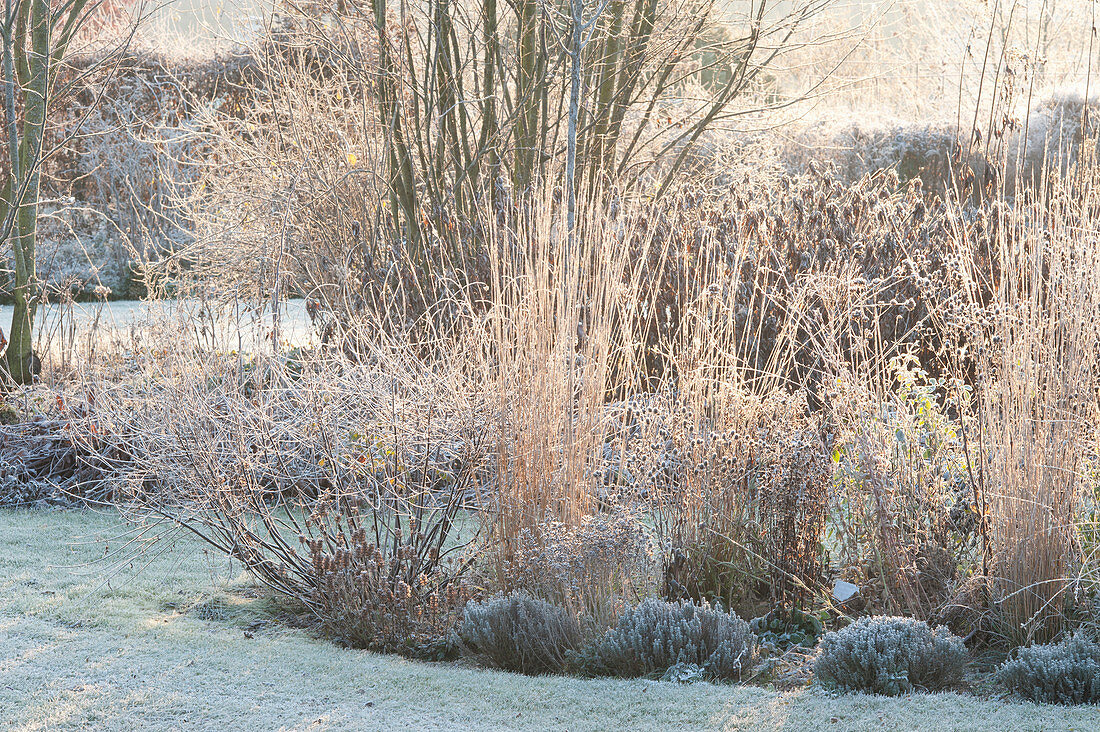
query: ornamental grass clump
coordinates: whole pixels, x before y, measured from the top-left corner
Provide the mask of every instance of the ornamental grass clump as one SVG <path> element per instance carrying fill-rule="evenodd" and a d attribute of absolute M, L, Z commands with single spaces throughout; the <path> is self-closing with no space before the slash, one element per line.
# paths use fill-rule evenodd
<path fill-rule="evenodd" d="M 705 603 L 698 605 L 691 601 L 670 602 L 654 599 L 648 599 L 620 615 L 617 625 L 582 653 L 580 661 L 584 670 L 594 675 L 610 675 L 624 677 L 659 676 L 675 665 L 697 666 L 707 678 L 738 680 L 751 671 L 756 659 L 755 641 L 747 623 L 735 615 Z"/>
<path fill-rule="evenodd" d="M 481 602 L 471 602 L 466 605 L 463 624 L 460 633 L 462 639 L 492 665 L 499 668 L 532 675 L 563 672 L 567 669 L 569 656 L 579 648 L 582 642 L 582 634 L 576 616 L 564 609 L 522 592 L 518 592 Z"/>
<path fill-rule="evenodd" d="M 963 641 L 943 627 L 934 629 L 924 622 L 900 617 L 865 617 L 843 629 L 826 635 L 814 664 L 814 675 L 823 686 L 840 690 L 862 692 L 894 696 L 915 691 L 938 691 L 956 686 L 961 682 L 968 657 Z"/>
<path fill-rule="evenodd" d="M 1100 644 L 1081 632 L 1056 644 L 1037 645 L 1018 649 L 1016 657 L 1007 660 L 997 672 L 997 681 L 1013 694 L 1034 702 L 1064 704 L 1100 704 Z"/>

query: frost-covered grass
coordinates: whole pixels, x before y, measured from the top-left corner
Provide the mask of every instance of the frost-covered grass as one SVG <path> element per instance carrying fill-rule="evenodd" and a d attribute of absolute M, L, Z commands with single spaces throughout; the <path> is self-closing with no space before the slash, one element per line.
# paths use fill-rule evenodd
<path fill-rule="evenodd" d="M 1100 728 L 1100 708 L 1075 709 L 981 700 L 957 694 L 915 695 L 894 699 L 858 695 L 832 696 L 811 689 L 781 693 L 754 687 L 699 684 L 687 686 L 638 680 L 583 680 L 555 677 L 532 678 L 452 664 L 428 664 L 338 648 L 285 621 L 288 609 L 259 589 L 234 565 L 187 538 L 153 544 L 143 556 L 129 557 L 127 526 L 113 515 L 84 512 L 0 511 L 0 730 L 91 729 L 273 729 L 535 729 L 914 730 L 1084 730 Z"/>

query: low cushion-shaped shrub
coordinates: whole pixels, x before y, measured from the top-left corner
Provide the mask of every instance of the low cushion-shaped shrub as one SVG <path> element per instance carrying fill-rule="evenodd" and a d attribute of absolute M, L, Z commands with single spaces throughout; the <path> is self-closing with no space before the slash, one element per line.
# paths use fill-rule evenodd
<path fill-rule="evenodd" d="M 867 617 L 859 620 L 839 631 L 828 633 L 823 639 L 814 664 L 815 677 L 825 687 L 848 691 L 857 691 L 888 695 L 897 695 L 918 690 L 935 691 L 959 685 L 969 656 L 962 640 L 944 628 L 933 629 L 923 622 L 901 617 Z"/>
<path fill-rule="evenodd" d="M 527 674 L 537 674 L 562 672 L 567 668 L 569 655 L 581 645 L 582 635 L 577 618 L 564 609 L 523 593 L 514 593 L 484 602 L 471 602 L 466 605 L 460 636 L 494 666 Z"/>
<path fill-rule="evenodd" d="M 648 599 L 622 613 L 616 626 L 584 651 L 581 657 L 581 665 L 586 672 L 597 675 L 611 675 L 624 677 L 659 676 L 678 664 L 698 666 L 708 678 L 737 679 L 750 672 L 756 657 L 755 640 L 747 623 L 735 615 L 706 604 L 698 605 L 689 600 L 674 602 Z"/>
<path fill-rule="evenodd" d="M 1100 645 L 1081 632 L 1059 643 L 1020 648 L 1015 657 L 1008 660 L 998 669 L 997 680 L 1012 693 L 1035 702 L 1066 704 L 1100 704 Z"/>

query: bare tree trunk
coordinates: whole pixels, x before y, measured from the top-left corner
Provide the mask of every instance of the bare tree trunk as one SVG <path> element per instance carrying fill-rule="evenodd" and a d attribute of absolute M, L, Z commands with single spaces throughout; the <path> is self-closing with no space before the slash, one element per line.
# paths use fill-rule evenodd
<path fill-rule="evenodd" d="M 516 92 L 517 115 L 515 141 L 514 187 L 518 190 L 524 190 L 529 186 L 534 177 L 539 127 L 538 122 L 539 101 L 537 90 L 539 83 L 537 71 L 538 40 L 539 30 L 537 0 L 517 0 L 516 5 L 519 26 L 518 57 L 519 68 Z"/>
<path fill-rule="evenodd" d="M 51 55 L 50 41 L 51 21 L 49 3 L 45 0 L 32 0 L 30 11 L 30 49 L 15 47 L 16 56 L 24 54 L 28 77 L 23 87 L 25 104 L 23 134 L 18 153 L 18 167 L 23 177 L 8 204 L 16 206 L 12 243 L 15 263 L 14 306 L 10 340 L 7 352 L 8 372 L 17 383 L 29 383 L 33 378 L 32 334 L 40 287 L 37 280 L 35 250 L 40 182 L 40 160 L 46 120 Z"/>
<path fill-rule="evenodd" d="M 379 46 L 379 67 L 378 100 L 381 125 L 387 134 L 386 143 L 391 195 L 391 207 L 395 221 L 399 221 L 399 211 L 405 220 L 406 234 L 419 265 L 422 253 L 421 249 L 420 222 L 417 214 L 415 176 L 405 135 L 397 84 L 398 72 L 391 51 L 387 23 L 387 0 L 373 0 L 374 17 Z"/>
<path fill-rule="evenodd" d="M 622 30 L 625 7 L 625 0 L 611 0 L 608 5 L 609 16 L 609 27 L 599 55 L 596 60 L 599 76 L 596 89 L 597 97 L 593 115 L 594 117 L 585 154 L 586 163 L 590 174 L 590 185 L 598 185 L 600 176 L 607 172 L 609 167 L 608 159 L 613 149 L 609 137 L 616 82 L 622 59 Z"/>
<path fill-rule="evenodd" d="M 583 29 L 584 0 L 572 0 L 572 40 L 570 49 L 571 65 L 571 80 L 567 140 L 566 185 L 567 189 L 567 228 L 570 251 L 574 234 L 576 201 L 575 180 L 577 151 L 577 129 L 581 92 Z"/>
<path fill-rule="evenodd" d="M 71 39 L 86 19 L 87 0 L 73 0 L 55 7 L 49 0 L 5 0 L 4 13 L 0 26 L 3 49 L 2 59 L 4 128 L 10 167 L 0 198 L 0 240 L 11 241 L 14 266 L 14 309 L 6 358 L 8 375 L 18 383 L 30 383 L 37 370 L 32 350 L 33 327 L 41 290 L 37 275 L 35 255 L 43 149 L 52 83 Z M 20 105 L 23 118 L 17 118 Z M 21 105 L 17 104 L 17 95 L 21 95 Z"/>

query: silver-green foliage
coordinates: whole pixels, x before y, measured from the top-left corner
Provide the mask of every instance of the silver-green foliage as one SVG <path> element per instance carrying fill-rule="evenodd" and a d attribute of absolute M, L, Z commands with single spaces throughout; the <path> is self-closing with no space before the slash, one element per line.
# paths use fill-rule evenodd
<path fill-rule="evenodd" d="M 582 634 L 576 617 L 564 609 L 523 593 L 519 592 L 482 602 L 471 602 L 466 605 L 460 636 L 494 666 L 527 674 L 557 673 L 566 670 L 569 655 L 579 647 L 582 641 Z"/>
<path fill-rule="evenodd" d="M 848 691 L 859 691 L 893 696 L 918 690 L 933 691 L 956 686 L 962 679 L 968 657 L 963 641 L 945 628 L 933 629 L 923 622 L 903 617 L 867 617 L 859 620 L 839 631 L 826 634 L 814 664 L 815 677 L 825 687 Z"/>
<path fill-rule="evenodd" d="M 756 659 L 755 639 L 747 623 L 735 615 L 707 605 L 697 605 L 689 600 L 671 603 L 655 599 L 648 599 L 622 613 L 617 624 L 582 654 L 585 671 L 595 674 L 628 677 L 659 675 L 677 664 L 690 664 L 700 667 L 708 678 L 739 679 L 750 671 Z"/>
<path fill-rule="evenodd" d="M 1015 658 L 1008 659 L 997 672 L 997 680 L 1012 693 L 1035 702 L 1066 704 L 1100 704 L 1100 645 L 1085 635 L 1079 633 L 1059 643 L 1020 648 Z"/>

